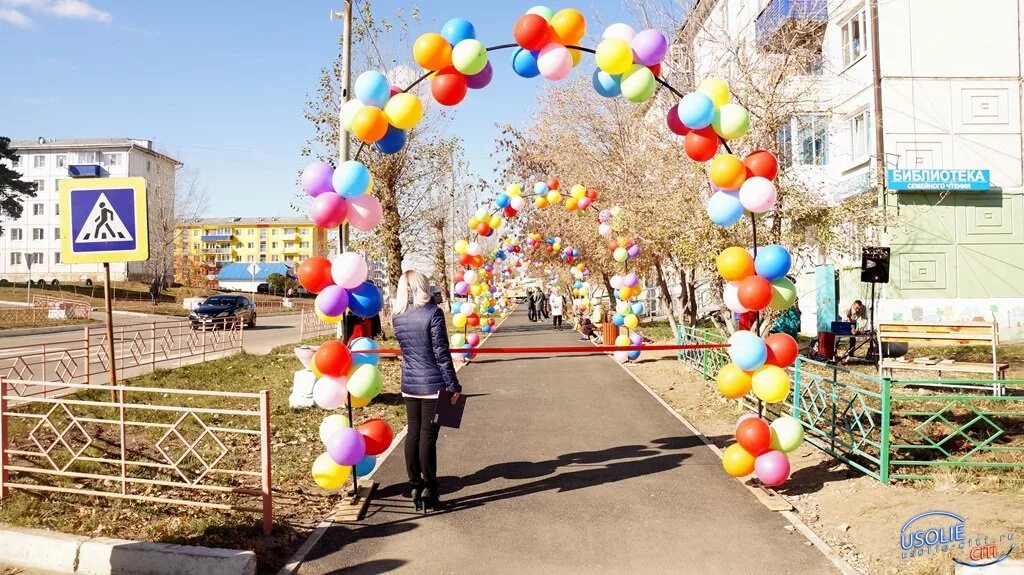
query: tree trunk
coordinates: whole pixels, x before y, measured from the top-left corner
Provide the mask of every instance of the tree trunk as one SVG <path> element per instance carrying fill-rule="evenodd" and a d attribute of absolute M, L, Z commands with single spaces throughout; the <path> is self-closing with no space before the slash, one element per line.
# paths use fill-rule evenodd
<path fill-rule="evenodd" d="M 610 301 L 610 305 L 614 303 L 614 295 L 613 297 L 614 290 L 610 283 L 610 279 L 607 273 L 602 271 L 602 277 L 607 291 L 607 295 Z"/>
<path fill-rule="evenodd" d="M 691 325 L 696 325 L 697 321 L 697 304 L 695 292 L 696 284 L 695 280 L 696 276 L 696 270 L 691 270 L 686 273 L 687 279 L 687 300 L 686 313 Z"/>
<path fill-rule="evenodd" d="M 666 307 L 666 314 L 672 333 L 677 335 L 677 323 L 674 316 L 673 304 L 671 295 L 660 260 L 655 260 L 656 279 L 661 292 L 661 298 L 663 303 Z"/>
<path fill-rule="evenodd" d="M 445 222 L 442 218 L 440 221 L 435 221 L 431 223 L 434 233 L 434 280 L 441 293 L 443 298 L 447 303 L 450 311 L 452 302 L 450 300 L 448 287 L 450 284 L 447 271 L 448 270 L 446 258 L 447 250 L 445 228 Z"/>
<path fill-rule="evenodd" d="M 378 197 L 382 206 L 382 219 L 377 237 L 380 239 L 386 260 L 387 280 L 391 295 L 397 293 L 398 282 L 402 272 L 402 244 L 400 236 L 400 216 L 398 202 L 397 191 L 392 188 L 382 189 Z"/>
<path fill-rule="evenodd" d="M 680 277 L 680 288 L 679 305 L 677 310 L 678 316 L 677 315 L 678 322 L 682 325 L 695 325 L 696 320 L 687 321 L 686 311 L 689 304 L 690 290 L 688 284 L 687 276 L 683 268 L 675 257 L 670 255 L 670 261 Z"/>

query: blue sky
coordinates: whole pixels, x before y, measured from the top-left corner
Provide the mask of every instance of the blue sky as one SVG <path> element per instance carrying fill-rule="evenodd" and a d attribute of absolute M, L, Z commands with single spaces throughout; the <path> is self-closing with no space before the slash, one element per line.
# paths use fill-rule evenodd
<path fill-rule="evenodd" d="M 312 130 L 301 114 L 306 95 L 315 88 L 320 69 L 336 56 L 340 22 L 328 20 L 330 8 L 340 9 L 341 0 L 173 0 L 0 0 L 0 48 L 6 55 L 0 82 L 0 134 L 18 138 L 129 137 L 154 139 L 157 146 L 197 168 L 212 197 L 206 216 L 295 215 L 289 205 L 296 193 L 295 177 L 304 162 L 298 152 Z M 535 106 L 535 96 L 545 80 L 517 78 L 510 68 L 511 51 L 494 52 L 495 79 L 484 91 L 472 91 L 457 109 L 450 129 L 465 139 L 471 164 L 486 178 L 493 170 L 494 123 L 523 123 Z M 421 21 L 411 32 L 412 39 L 425 31 L 438 31 L 448 18 L 465 17 L 475 24 L 479 37 L 488 45 L 510 42 L 514 20 L 537 2 L 448 0 L 419 2 Z M 636 24 L 623 10 L 621 0 L 589 0 L 575 5 L 589 19 L 587 45 L 593 45 L 603 26 L 619 20 Z M 388 16 L 415 3 L 396 0 L 374 0 L 375 14 Z M 412 59 L 408 45 L 395 51 Z M 581 70 L 593 69 L 585 60 Z"/>

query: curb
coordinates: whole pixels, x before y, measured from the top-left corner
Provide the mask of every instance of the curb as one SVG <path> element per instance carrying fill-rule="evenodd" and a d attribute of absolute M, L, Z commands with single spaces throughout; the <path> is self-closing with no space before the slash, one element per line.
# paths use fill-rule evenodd
<path fill-rule="evenodd" d="M 90 575 L 256 575 L 256 557 L 254 552 L 104 538 L 92 538 L 42 530 L 8 527 L 0 531 L 0 561 L 13 567 L 44 570 L 56 573 Z"/>
<path fill-rule="evenodd" d="M 803 535 L 844 575 L 859 575 L 859 573 L 849 565 L 823 540 L 815 533 L 792 511 L 785 510 L 778 512 Z M 615 362 L 621 368 L 638 384 L 652 396 L 661 405 L 704 443 L 718 458 L 722 457 L 723 451 L 716 446 L 701 432 L 626 366 Z M 741 478 L 733 478 L 759 499 L 756 488 L 746 484 Z"/>
<path fill-rule="evenodd" d="M 0 338 L 28 336 L 76 331 L 79 331 L 86 327 L 93 327 L 105 324 L 101 322 L 93 321 L 90 323 L 85 323 L 66 326 L 60 326 L 36 328 L 28 328 L 5 330 L 0 331 Z"/>

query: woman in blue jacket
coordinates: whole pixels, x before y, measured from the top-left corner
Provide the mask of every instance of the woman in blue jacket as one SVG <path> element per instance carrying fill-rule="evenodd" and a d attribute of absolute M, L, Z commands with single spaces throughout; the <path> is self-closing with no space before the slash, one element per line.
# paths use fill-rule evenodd
<path fill-rule="evenodd" d="M 401 391 L 406 403 L 408 427 L 405 443 L 406 464 L 414 503 L 417 510 L 436 509 L 440 504 L 438 497 L 436 444 L 440 427 L 432 422 L 440 389 L 444 389 L 452 394 L 453 404 L 461 391 L 450 352 L 444 311 L 431 301 L 430 283 L 427 277 L 419 272 L 410 270 L 402 274 L 399 280 L 393 307 L 393 327 L 401 349 L 403 358 Z"/>

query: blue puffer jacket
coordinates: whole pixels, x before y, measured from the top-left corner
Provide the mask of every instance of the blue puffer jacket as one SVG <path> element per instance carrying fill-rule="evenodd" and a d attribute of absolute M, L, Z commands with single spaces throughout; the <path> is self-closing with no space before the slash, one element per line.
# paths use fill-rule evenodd
<path fill-rule="evenodd" d="M 402 381 L 401 392 L 413 395 L 432 395 L 444 389 L 450 392 L 461 392 L 461 386 L 458 381 L 450 352 L 445 319 L 443 310 L 433 303 L 413 308 L 393 317 L 393 325 L 403 356 Z"/>

